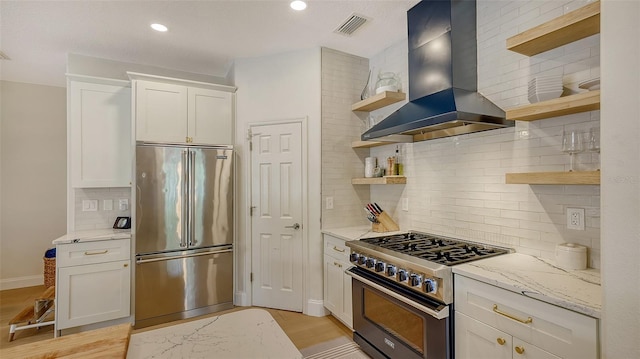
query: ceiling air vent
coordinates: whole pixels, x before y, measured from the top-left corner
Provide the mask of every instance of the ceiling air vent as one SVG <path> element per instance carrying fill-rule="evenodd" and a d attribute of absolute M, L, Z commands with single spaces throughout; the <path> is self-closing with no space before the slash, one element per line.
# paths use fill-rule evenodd
<path fill-rule="evenodd" d="M 359 28 L 369 20 L 369 19 L 359 14 L 353 13 L 340 25 L 333 32 L 346 36 L 350 36 Z"/>

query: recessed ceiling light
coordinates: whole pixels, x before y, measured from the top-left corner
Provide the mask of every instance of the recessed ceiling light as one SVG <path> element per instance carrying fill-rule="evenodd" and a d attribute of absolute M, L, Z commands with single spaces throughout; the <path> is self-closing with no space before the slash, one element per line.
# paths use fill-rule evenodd
<path fill-rule="evenodd" d="M 164 32 L 168 31 L 168 28 L 164 25 L 157 23 L 155 23 L 150 25 L 152 29 L 153 29 L 160 32 Z"/>
<path fill-rule="evenodd" d="M 307 6 L 307 4 L 303 1 L 299 0 L 295 0 L 290 3 L 291 8 L 298 11 L 304 10 Z"/>

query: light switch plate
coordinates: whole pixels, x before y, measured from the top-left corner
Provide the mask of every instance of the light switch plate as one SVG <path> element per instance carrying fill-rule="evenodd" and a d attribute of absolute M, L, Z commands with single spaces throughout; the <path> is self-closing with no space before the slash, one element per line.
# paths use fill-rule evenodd
<path fill-rule="evenodd" d="M 82 211 L 97 211 L 98 209 L 98 200 L 83 200 L 82 203 Z"/>
<path fill-rule="evenodd" d="M 113 200 L 111 199 L 107 199 L 109 200 L 103 200 L 103 210 L 105 211 L 109 211 L 113 210 Z"/>
<path fill-rule="evenodd" d="M 406 197 L 404 198 L 402 198 L 401 201 L 402 210 L 404 211 L 408 211 L 409 209 L 409 205 L 408 198 Z"/>
<path fill-rule="evenodd" d="M 328 210 L 333 209 L 334 204 L 333 202 L 334 198 L 332 197 L 326 197 L 326 209 Z"/>

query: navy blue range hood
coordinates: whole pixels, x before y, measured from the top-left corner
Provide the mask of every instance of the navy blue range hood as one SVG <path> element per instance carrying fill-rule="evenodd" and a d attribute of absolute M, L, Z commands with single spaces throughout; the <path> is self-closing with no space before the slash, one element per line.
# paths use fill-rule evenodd
<path fill-rule="evenodd" d="M 477 49 L 476 26 L 476 2 L 469 0 L 423 0 L 407 12 L 409 53 L 408 58 L 409 102 L 360 136 L 362 140 L 384 140 L 385 136 L 402 134 L 412 135 L 415 141 L 425 140 L 493 129 L 514 126 L 514 121 L 506 121 L 504 111 L 489 100 L 477 92 Z"/>

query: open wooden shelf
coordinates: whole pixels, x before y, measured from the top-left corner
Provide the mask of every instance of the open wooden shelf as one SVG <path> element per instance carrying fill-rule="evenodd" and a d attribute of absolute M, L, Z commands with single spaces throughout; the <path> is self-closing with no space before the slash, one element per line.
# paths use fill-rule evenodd
<path fill-rule="evenodd" d="M 392 142 L 372 141 L 353 141 L 351 145 L 352 148 L 368 148 L 386 145 L 391 143 Z"/>
<path fill-rule="evenodd" d="M 600 109 L 600 90 L 595 90 L 586 92 L 531 104 L 518 107 L 506 110 L 506 120 L 533 121 L 546 118 L 554 117 Z"/>
<path fill-rule="evenodd" d="M 530 184 L 553 185 L 600 185 L 600 171 L 578 171 L 576 172 L 541 172 L 519 173 L 506 173 L 506 184 Z"/>
<path fill-rule="evenodd" d="M 584 6 L 562 16 L 556 18 L 509 38 L 506 40 L 507 49 L 528 56 L 532 56 L 555 48 L 599 33 L 600 31 L 600 1 L 598 1 Z"/>
<path fill-rule="evenodd" d="M 385 177 L 362 178 L 352 178 L 352 184 L 357 185 L 383 184 L 406 184 L 406 177 L 402 176 L 383 176 Z"/>
<path fill-rule="evenodd" d="M 406 94 L 401 92 L 392 92 L 386 91 L 381 93 L 380 93 L 352 105 L 352 111 L 356 111 L 369 112 L 376 110 L 394 103 L 402 101 L 406 99 Z"/>

